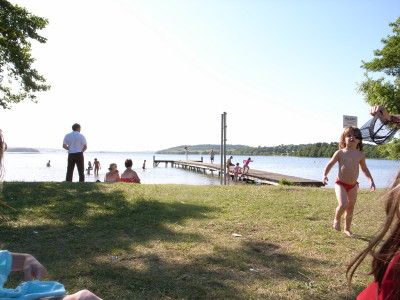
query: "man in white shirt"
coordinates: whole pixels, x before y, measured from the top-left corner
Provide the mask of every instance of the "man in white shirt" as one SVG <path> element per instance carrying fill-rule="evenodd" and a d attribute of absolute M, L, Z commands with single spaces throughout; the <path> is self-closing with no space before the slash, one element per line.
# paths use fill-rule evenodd
<path fill-rule="evenodd" d="M 78 169 L 79 177 L 79 182 L 84 182 L 85 178 L 84 173 L 84 158 L 83 153 L 87 148 L 87 143 L 85 138 L 80 132 L 82 127 L 76 122 L 72 127 L 72 132 L 65 135 L 63 143 L 63 148 L 68 150 L 68 163 L 66 177 L 66 181 L 72 182 L 74 168 L 76 163 Z"/>

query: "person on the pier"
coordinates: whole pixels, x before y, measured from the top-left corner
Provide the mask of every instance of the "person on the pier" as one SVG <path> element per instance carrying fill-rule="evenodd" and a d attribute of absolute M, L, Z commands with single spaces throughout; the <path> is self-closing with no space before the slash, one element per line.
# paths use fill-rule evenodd
<path fill-rule="evenodd" d="M 249 166 L 250 162 L 253 162 L 250 157 L 246 160 L 243 160 L 243 174 L 247 174 L 249 170 Z"/>
<path fill-rule="evenodd" d="M 214 159 L 215 153 L 213 149 L 212 149 L 210 153 L 210 161 L 212 165 L 214 161 Z"/>
<path fill-rule="evenodd" d="M 241 168 L 239 163 L 236 163 L 236 164 L 234 168 L 234 180 L 236 183 L 239 179 L 239 174 L 242 173 L 242 168 Z"/>
<path fill-rule="evenodd" d="M 366 164 L 365 154 L 362 151 L 363 147 L 362 142 L 362 135 L 360 129 L 353 127 L 347 127 L 341 135 L 339 143 L 339 150 L 336 151 L 324 170 L 322 183 L 326 185 L 328 181 L 328 177 L 327 176 L 332 167 L 338 162 L 339 164 L 338 176 L 335 182 L 335 191 L 338 202 L 333 223 L 333 228 L 340 232 L 342 215 L 345 214 L 345 220 L 344 233 L 351 238 L 352 234 L 350 230 L 355 203 L 357 198 L 358 186 L 359 167 L 368 179 L 369 179 L 371 191 L 375 191 L 375 183 Z"/>
<path fill-rule="evenodd" d="M 228 174 L 230 172 L 232 167 L 234 167 L 234 164 L 232 162 L 233 156 L 230 156 L 228 160 L 226 162 L 226 166 Z"/>

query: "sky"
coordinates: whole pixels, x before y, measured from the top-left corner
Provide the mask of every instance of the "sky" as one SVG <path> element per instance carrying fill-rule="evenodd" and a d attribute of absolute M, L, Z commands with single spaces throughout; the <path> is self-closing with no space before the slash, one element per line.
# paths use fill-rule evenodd
<path fill-rule="evenodd" d="M 373 51 L 382 47 L 381 39 L 391 33 L 389 23 L 400 17 L 400 2 L 396 0 L 180 0 L 13 0 L 9 2 L 28 8 L 31 13 L 48 19 L 49 25 L 40 33 L 49 40 L 45 44 L 33 43 L 32 52 L 36 60 L 34 65 L 52 87 L 49 91 L 37 94 L 38 103 L 26 102 L 14 105 L 11 110 L 0 109 L 0 126 L 10 147 L 61 148 L 64 135 L 70 132 L 73 123 L 80 123 L 90 151 L 153 151 L 181 145 L 220 144 L 221 113 L 227 112 L 227 143 L 255 146 L 267 146 L 337 141 L 342 131 L 343 115 L 357 116 L 359 127 L 369 119 L 369 107 L 357 91 L 358 84 L 363 81 L 364 71 L 360 64 L 373 58 Z"/>

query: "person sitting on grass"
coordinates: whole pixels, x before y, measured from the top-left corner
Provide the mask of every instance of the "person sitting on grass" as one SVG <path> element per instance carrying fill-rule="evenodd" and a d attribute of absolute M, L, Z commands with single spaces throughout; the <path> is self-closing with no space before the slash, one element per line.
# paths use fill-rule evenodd
<path fill-rule="evenodd" d="M 19 253 L 13 253 L 6 250 L 0 250 L 0 299 L 42 299 L 50 297 L 51 299 L 70 300 L 102 300 L 98 296 L 87 290 L 82 290 L 76 293 L 67 296 L 63 285 L 54 281 L 38 281 L 47 274 L 47 270 L 45 268 L 36 258 L 29 254 Z M 16 289 L 3 288 L 10 272 L 23 272 L 25 282 L 21 283 Z"/>
<path fill-rule="evenodd" d="M 56 297 L 61 300 L 102 300 L 98 296 L 87 290 L 82 290 L 74 294 L 66 295 L 65 289 L 63 285 L 54 281 L 37 281 L 42 278 L 47 274 L 45 267 L 33 256 L 29 254 L 19 253 L 13 253 L 6 250 L 0 250 L 0 299 L 37 299 L 51 297 Z M 19 285 L 17 289 L 4 288 L 4 285 L 10 273 L 11 272 L 23 272 L 25 282 Z M 3 159 L 4 153 L 7 149 L 7 145 L 5 142 L 1 128 L 0 130 L 0 184 L 2 183 L 3 173 Z"/>
<path fill-rule="evenodd" d="M 111 163 L 109 167 L 109 172 L 106 173 L 104 181 L 114 183 L 112 182 L 117 182 L 121 179 L 120 178 L 119 172 L 117 168 L 117 164 L 115 163 Z"/>
<path fill-rule="evenodd" d="M 121 175 L 120 181 L 122 182 L 139 183 L 140 183 L 140 179 L 137 174 L 134 170 L 132 170 L 133 163 L 131 159 L 126 159 L 125 164 L 126 169 Z"/>

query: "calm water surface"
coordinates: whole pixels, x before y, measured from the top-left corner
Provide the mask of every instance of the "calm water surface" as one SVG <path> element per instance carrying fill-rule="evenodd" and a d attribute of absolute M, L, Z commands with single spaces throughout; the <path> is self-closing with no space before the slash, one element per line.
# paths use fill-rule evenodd
<path fill-rule="evenodd" d="M 126 158 L 131 158 L 134 164 L 133 166 L 144 184 L 181 184 L 204 185 L 215 185 L 220 183 L 217 176 L 206 175 L 176 168 L 166 167 L 164 163 L 154 168 L 152 162 L 154 153 L 110 152 L 86 152 L 85 157 L 86 168 L 88 159 L 92 161 L 96 158 L 100 161 L 102 166 L 98 179 L 102 181 L 110 163 L 117 163 L 121 173 L 124 169 L 124 162 Z M 64 181 L 67 162 L 67 153 L 59 152 L 25 153 L 16 153 L 6 152 L 4 160 L 5 168 L 5 181 L 53 181 L 57 182 Z M 328 158 L 310 158 L 271 156 L 252 156 L 251 168 L 317 180 L 321 180 L 323 169 L 329 160 Z M 399 161 L 377 160 L 368 159 L 367 164 L 375 180 L 377 187 L 386 187 L 390 185 L 399 168 Z M 185 160 L 185 155 L 156 155 L 156 159 Z M 328 187 L 332 187 L 337 173 L 337 165 L 329 173 L 329 183 Z M 368 188 L 368 182 L 360 170 L 359 182 L 361 188 Z M 241 163 L 249 156 L 234 156 L 233 161 Z M 86 181 L 92 182 L 97 180 L 93 175 L 86 175 Z M 189 159 L 198 160 L 201 155 L 189 155 Z M 142 170 L 141 165 L 147 159 L 146 170 Z M 47 160 L 51 160 L 51 168 L 46 167 Z M 79 178 L 75 169 L 74 182 Z M 209 157 L 204 155 L 204 161 L 209 163 Z M 219 163 L 219 157 L 215 156 L 215 164 Z"/>

